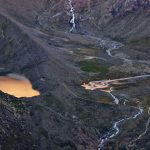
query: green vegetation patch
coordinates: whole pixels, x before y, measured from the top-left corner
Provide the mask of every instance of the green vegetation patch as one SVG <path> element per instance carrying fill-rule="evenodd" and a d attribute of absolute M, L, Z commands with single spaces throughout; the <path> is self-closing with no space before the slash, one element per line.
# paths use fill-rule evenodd
<path fill-rule="evenodd" d="M 85 60 L 80 62 L 81 70 L 85 71 L 86 72 L 91 72 L 95 73 L 106 74 L 108 71 L 107 67 L 103 66 L 100 65 L 98 61 L 99 60 L 93 59 L 89 60 Z"/>
<path fill-rule="evenodd" d="M 137 50 L 141 51 L 142 48 L 142 52 L 147 52 L 145 53 L 149 52 L 150 42 L 150 37 L 144 37 L 142 38 L 138 38 L 140 39 L 133 40 L 128 43 L 127 42 L 127 46 L 130 48 L 133 48 Z"/>
<path fill-rule="evenodd" d="M 50 96 L 46 96 L 45 101 L 46 106 L 50 107 L 57 111 L 62 113 L 63 112 L 66 110 L 65 104 L 60 101 L 55 97 L 52 95 L 48 95 Z"/>
<path fill-rule="evenodd" d="M 140 44 L 144 43 L 145 44 L 150 44 L 150 37 L 144 37 L 139 39 L 133 40 L 129 43 L 134 44 L 136 45 L 137 43 Z"/>

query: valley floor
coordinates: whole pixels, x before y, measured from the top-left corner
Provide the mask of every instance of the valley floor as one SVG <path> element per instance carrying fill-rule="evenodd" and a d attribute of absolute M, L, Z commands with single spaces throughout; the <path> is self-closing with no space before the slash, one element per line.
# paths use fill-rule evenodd
<path fill-rule="evenodd" d="M 150 122 L 150 70 L 150 57 L 149 53 L 150 41 L 150 37 L 128 41 L 119 42 L 103 36 L 98 37 L 87 34 L 81 35 L 73 32 L 71 33 L 52 29 L 50 30 L 39 27 L 33 28 L 22 23 L 12 17 L 4 11 L 0 10 L 0 33 L 0 67 L 27 76 L 33 84 L 34 88 L 40 91 L 41 95 L 37 97 L 29 98 L 16 98 L 3 93 L 0 94 L 0 121 L 0 149 L 23 150 L 32 150 L 36 149 L 43 150 L 100 150 L 148 150 L 150 146 L 150 136 L 149 132 Z"/>

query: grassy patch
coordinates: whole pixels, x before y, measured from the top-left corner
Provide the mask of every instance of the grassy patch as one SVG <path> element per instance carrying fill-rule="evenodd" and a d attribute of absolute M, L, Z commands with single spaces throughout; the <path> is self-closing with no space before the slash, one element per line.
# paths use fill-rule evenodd
<path fill-rule="evenodd" d="M 86 72 L 91 72 L 95 73 L 106 74 L 108 71 L 109 70 L 105 67 L 100 65 L 98 61 L 99 60 L 93 59 L 91 60 L 85 60 L 80 62 L 81 70 L 85 71 Z"/>
<path fill-rule="evenodd" d="M 138 39 L 134 40 L 133 40 L 129 43 L 134 44 L 136 45 L 137 44 L 142 44 L 142 43 L 146 44 L 150 44 L 150 37 L 145 37 L 143 38 Z"/>
<path fill-rule="evenodd" d="M 149 52 L 150 42 L 150 37 L 144 37 L 142 38 L 130 41 L 131 42 L 127 43 L 127 45 L 129 48 L 133 48 L 140 51 L 142 50 L 142 52 L 144 52 L 148 53 Z"/>
<path fill-rule="evenodd" d="M 91 91 L 87 91 L 83 93 L 82 92 L 81 97 L 82 97 L 87 100 L 90 101 L 96 101 L 96 97 L 93 95 L 92 95 Z"/>
<path fill-rule="evenodd" d="M 57 101 L 57 99 L 53 96 L 49 95 L 51 96 L 47 96 L 45 100 L 47 106 L 49 106 L 54 105 Z"/>
<path fill-rule="evenodd" d="M 58 99 L 51 95 L 47 96 L 46 96 L 45 100 L 46 106 L 50 107 L 59 112 L 64 112 L 66 110 L 65 105 L 65 104 L 58 100 Z"/>

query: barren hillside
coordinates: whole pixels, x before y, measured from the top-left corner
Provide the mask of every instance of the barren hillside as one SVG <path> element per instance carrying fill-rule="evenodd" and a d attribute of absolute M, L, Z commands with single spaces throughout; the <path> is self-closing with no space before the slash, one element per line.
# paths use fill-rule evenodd
<path fill-rule="evenodd" d="M 13 74 L 22 75 L 31 81 L 33 88 L 39 91 L 40 95 L 35 97 L 27 98 L 26 97 L 18 98 L 14 95 L 0 91 L 0 150 L 98 150 L 149 150 L 150 144 L 149 140 L 150 136 L 149 132 L 150 124 L 150 58 L 150 25 L 150 0 L 56 0 L 0 0 L 0 77 L 8 77 Z"/>

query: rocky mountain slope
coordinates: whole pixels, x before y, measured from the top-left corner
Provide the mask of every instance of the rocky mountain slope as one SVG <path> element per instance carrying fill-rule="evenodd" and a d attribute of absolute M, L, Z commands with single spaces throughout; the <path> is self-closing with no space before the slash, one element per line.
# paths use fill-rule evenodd
<path fill-rule="evenodd" d="M 137 34 L 136 36 L 147 36 L 150 29 L 148 25 L 150 20 L 149 19 L 149 14 L 150 0 L 134 0 L 136 1 L 128 0 L 130 1 L 124 0 L 119 1 L 113 0 L 112 1 L 106 0 L 92 0 L 86 1 L 72 0 L 72 4 L 74 8 L 75 15 L 78 22 L 77 31 L 81 33 L 102 33 L 106 36 L 128 38 L 132 38 L 132 35 Z M 55 28 L 60 29 L 67 30 L 69 20 L 71 16 L 70 12 L 70 7 L 68 1 L 63 0 L 51 1 L 46 0 L 40 1 L 33 1 L 35 0 L 27 1 L 14 1 L 6 0 L 8 1 L 1 0 L 2 9 L 8 12 L 12 16 L 28 25 L 38 26 L 39 25 L 46 28 L 51 29 Z"/>
<path fill-rule="evenodd" d="M 122 1 L 114 0 L 71 0 L 71 4 L 74 9 L 75 21 L 76 26 L 72 32 L 69 31 L 71 27 L 69 23 L 71 17 L 69 0 L 0 0 L 0 38 L 0 68 L 4 68 L 3 75 L 12 72 L 25 75 L 32 83 L 34 88 L 40 91 L 41 95 L 37 97 L 27 98 L 17 98 L 1 92 L 0 95 L 0 123 L 0 149 L 23 150 L 51 150 L 90 150 L 103 149 L 107 150 L 112 149 L 116 150 L 133 149 L 141 149 L 148 150 L 150 145 L 149 140 L 149 119 L 150 97 L 149 93 L 150 87 L 150 79 L 147 78 L 130 81 L 121 86 L 116 83 L 112 83 L 112 94 L 116 96 L 119 100 L 119 105 L 114 104 L 114 99 L 107 90 L 101 90 L 87 91 L 81 85 L 90 81 L 113 79 L 146 74 L 149 75 L 150 71 L 149 51 L 150 43 L 150 28 L 149 24 L 150 20 L 150 0 L 120 0 Z M 107 136 L 116 133 L 116 128 L 112 126 L 121 119 L 126 119 L 118 125 L 119 132 L 113 137 L 106 141 Z M 138 112 L 142 109 L 142 113 Z"/>

